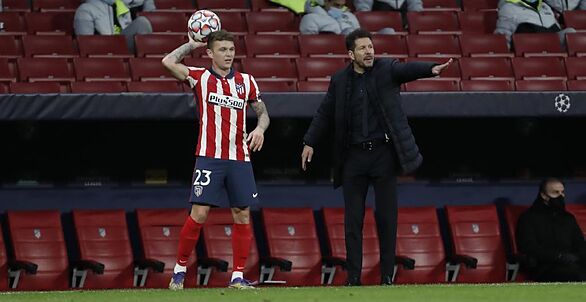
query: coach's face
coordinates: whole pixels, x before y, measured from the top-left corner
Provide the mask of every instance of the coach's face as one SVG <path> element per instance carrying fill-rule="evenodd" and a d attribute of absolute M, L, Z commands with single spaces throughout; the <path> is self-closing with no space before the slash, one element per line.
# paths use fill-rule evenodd
<path fill-rule="evenodd" d="M 229 70 L 231 67 L 234 59 L 235 51 L 235 47 L 233 41 L 214 41 L 212 47 L 212 49 L 208 49 L 207 53 L 209 57 L 213 60 L 214 64 L 218 67 L 223 70 Z"/>
<path fill-rule="evenodd" d="M 357 72 L 364 72 L 365 69 L 373 66 L 374 60 L 374 49 L 373 44 L 371 39 L 367 37 L 362 38 L 355 39 L 355 45 L 354 50 L 350 50 L 349 53 L 350 58 L 353 60 L 354 68 Z"/>

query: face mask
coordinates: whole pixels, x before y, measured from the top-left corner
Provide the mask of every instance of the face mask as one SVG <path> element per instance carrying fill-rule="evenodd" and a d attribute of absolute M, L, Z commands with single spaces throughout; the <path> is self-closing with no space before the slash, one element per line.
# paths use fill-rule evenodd
<path fill-rule="evenodd" d="M 335 7 L 331 7 L 328 11 L 328 13 L 332 18 L 337 19 L 341 17 L 342 17 L 343 13 L 344 13 L 343 10 Z"/>
<path fill-rule="evenodd" d="M 560 195 L 559 197 L 553 198 L 550 197 L 549 202 L 548 202 L 550 207 L 553 209 L 558 210 L 564 210 L 565 208 L 565 200 L 564 196 Z"/>

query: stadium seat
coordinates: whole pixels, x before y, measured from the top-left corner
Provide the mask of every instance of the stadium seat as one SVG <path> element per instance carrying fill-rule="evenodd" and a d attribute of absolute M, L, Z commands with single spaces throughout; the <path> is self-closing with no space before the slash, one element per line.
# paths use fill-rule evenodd
<path fill-rule="evenodd" d="M 261 272 L 271 268 L 271 263 L 274 269 L 271 275 L 271 280 L 282 281 L 286 281 L 286 285 L 291 286 L 317 286 L 323 283 L 323 279 L 322 258 L 314 220 L 313 211 L 311 208 L 262 208 L 261 213 L 264 224 L 264 229 L 266 236 L 268 259 L 268 265 L 262 265 Z"/>
<path fill-rule="evenodd" d="M 463 10 L 466 11 L 496 11 L 498 6 L 498 0 L 462 0 Z"/>
<path fill-rule="evenodd" d="M 26 82 L 45 81 L 70 82 L 75 80 L 74 75 L 67 62 L 67 59 L 63 58 L 18 58 L 17 60 L 18 72 L 20 77 L 20 81 Z"/>
<path fill-rule="evenodd" d="M 399 35 L 374 35 L 372 40 L 376 55 L 376 57 L 403 58 L 408 58 L 408 51 L 406 42 L 404 37 Z"/>
<path fill-rule="evenodd" d="M 515 77 L 511 65 L 510 58 L 502 58 L 496 57 L 494 58 L 461 58 L 459 61 L 462 73 L 462 79 L 471 80 L 489 79 L 492 80 L 514 80 Z"/>
<path fill-rule="evenodd" d="M 14 276 L 11 288 L 17 290 L 65 290 L 70 288 L 70 271 L 66 246 L 61 221 L 61 215 L 59 211 L 7 211 L 8 228 L 11 240 L 13 260 L 24 265 L 19 269 L 11 268 L 10 274 Z"/>
<path fill-rule="evenodd" d="M 196 11 L 196 9 L 193 5 L 193 1 L 177 0 L 156 0 L 156 5 L 157 11 L 162 12 L 173 12 L 192 13 Z"/>
<path fill-rule="evenodd" d="M 586 57 L 586 33 L 570 33 L 566 35 L 566 41 L 568 52 L 570 56 L 585 57 Z"/>
<path fill-rule="evenodd" d="M 563 17 L 566 27 L 571 27 L 575 29 L 580 32 L 582 32 L 586 31 L 586 11 L 582 10 L 568 10 L 563 12 Z"/>
<path fill-rule="evenodd" d="M 499 221 L 495 205 L 478 205 L 476 206 L 446 206 L 445 208 L 452 240 L 452 249 L 454 254 L 451 258 L 450 262 L 458 264 L 459 268 L 454 275 L 452 280 L 460 283 L 488 283 L 503 282 L 507 280 L 506 272 L 507 270 L 504 246 L 501 238 Z"/>
<path fill-rule="evenodd" d="M 457 36 L 443 35 L 409 35 L 407 38 L 407 43 L 410 57 L 418 57 L 422 56 L 429 57 L 443 57 L 448 58 L 461 57 L 460 43 Z"/>
<path fill-rule="evenodd" d="M 147 18 L 151 23 L 154 34 L 173 34 L 184 35 L 186 34 L 188 17 L 186 17 L 184 13 L 178 12 L 164 12 L 153 11 L 149 12 L 142 12 L 138 14 Z"/>
<path fill-rule="evenodd" d="M 50 93 L 56 93 L 65 92 L 57 82 L 45 82 L 39 81 L 41 82 L 35 82 L 31 83 L 23 82 L 10 83 L 10 89 L 11 93 L 20 94 L 27 94 Z"/>
<path fill-rule="evenodd" d="M 8 269 L 8 257 L 6 251 L 6 246 L 4 242 L 4 236 L 0 236 L 0 292 L 8 290 L 9 286 Z M 0 234 L 2 234 L 2 228 L 0 223 Z"/>
<path fill-rule="evenodd" d="M 187 36 L 185 35 L 182 36 L 178 35 L 163 35 L 152 34 L 148 35 L 135 35 L 135 43 L 136 47 L 137 57 L 149 57 L 162 58 L 173 50 L 187 42 Z M 203 53 L 203 50 L 200 52 Z"/>
<path fill-rule="evenodd" d="M 341 35 L 319 34 L 321 35 L 303 35 L 299 36 L 299 44 L 302 57 L 326 57 L 330 58 L 334 57 L 339 58 L 348 58 L 348 52 L 345 45 L 345 38 Z"/>
<path fill-rule="evenodd" d="M 74 12 L 80 5 L 80 0 L 34 0 L 32 4 L 33 4 L 33 11 L 49 12 L 52 11 L 63 11 Z"/>
<path fill-rule="evenodd" d="M 179 93 L 183 92 L 182 88 L 179 82 L 163 81 L 150 81 L 146 82 L 127 82 L 128 91 L 131 92 L 157 93 Z"/>
<path fill-rule="evenodd" d="M 394 281 L 397 284 L 420 283 L 441 283 L 446 281 L 447 277 L 447 269 L 446 256 L 440 231 L 439 223 L 435 207 L 401 207 L 398 212 L 396 255 L 400 259 L 410 259 L 414 260 L 414 267 L 411 269 L 406 269 L 401 265 L 397 266 Z"/>
<path fill-rule="evenodd" d="M 496 10 L 492 11 L 468 11 L 458 12 L 458 17 L 461 28 L 463 33 L 493 34 L 496 28 L 496 24 L 498 16 Z"/>
<path fill-rule="evenodd" d="M 522 34 L 513 34 L 512 38 L 513 46 L 514 47 L 516 56 L 521 57 L 566 57 L 567 53 L 563 50 L 562 50 L 558 35 L 555 33 L 524 33 Z"/>
<path fill-rule="evenodd" d="M 213 11 L 233 11 L 246 12 L 250 11 L 250 7 L 248 5 L 248 1 L 236 0 L 197 0 L 198 8 L 201 9 L 209 9 Z"/>
<path fill-rule="evenodd" d="M 0 94 L 6 94 L 10 93 L 10 92 L 8 84 L 4 83 L 3 84 L 0 80 Z M 0 259 L 0 270 L 1 268 L 1 258 Z M 2 280 L 2 276 L 0 276 L 0 280 Z M 0 290 L 2 290 L 1 287 Z M 0 247 L 1 249 L 1 245 Z M 0 256 L 1 257 L 1 254 Z"/>
<path fill-rule="evenodd" d="M 243 13 L 237 12 L 230 12 L 218 11 L 217 14 L 221 21 L 221 27 L 226 30 L 233 34 L 238 35 L 245 35 L 248 33 L 248 29 L 245 18 Z"/>
<path fill-rule="evenodd" d="M 4 12 L 5 11 L 14 12 L 28 12 L 31 10 L 29 1 L 17 0 L 2 0 L 2 2 L 0 3 L 3 7 Z"/>
<path fill-rule="evenodd" d="M 129 62 L 130 64 L 130 69 L 133 81 L 172 81 L 176 83 L 177 79 L 173 77 L 171 73 L 161 64 L 161 60 L 157 58 L 131 58 Z"/>
<path fill-rule="evenodd" d="M 565 65 L 567 69 L 567 73 L 568 79 L 573 80 L 586 80 L 586 58 L 576 57 L 569 57 L 565 59 Z"/>
<path fill-rule="evenodd" d="M 514 80 L 463 80 L 460 82 L 461 90 L 464 91 L 515 91 Z"/>
<path fill-rule="evenodd" d="M 71 83 L 71 93 L 84 93 L 82 94 L 89 93 L 119 93 L 126 92 L 126 86 L 121 82 L 113 82 L 109 81 L 107 82 L 103 81 L 89 82 L 84 82 L 78 81 Z"/>
<path fill-rule="evenodd" d="M 73 22 L 74 12 L 31 12 L 24 15 L 27 28 L 29 34 L 47 34 L 68 35 L 72 35 L 73 31 Z"/>
<path fill-rule="evenodd" d="M 247 58 L 242 60 L 242 71 L 253 75 L 258 80 L 262 79 L 267 80 L 296 81 L 298 77 L 295 65 L 290 59 L 262 58 Z M 280 68 L 275 68 L 276 65 Z"/>
<path fill-rule="evenodd" d="M 569 91 L 586 91 L 586 80 L 570 80 L 566 82 Z"/>
<path fill-rule="evenodd" d="M 297 90 L 296 80 L 292 81 L 280 81 L 268 80 L 264 80 L 260 79 L 262 80 L 257 80 L 257 83 L 261 92 L 296 92 Z"/>
<path fill-rule="evenodd" d="M 567 204 L 566 207 L 567 211 L 574 215 L 574 216 L 584 235 L 585 237 L 586 235 L 586 205 L 584 204 Z"/>
<path fill-rule="evenodd" d="M 534 79 L 530 80 L 516 80 L 516 90 L 521 91 L 563 91 L 567 90 L 566 80 L 554 79 L 542 79 L 544 80 L 537 79 L 537 80 Z"/>
<path fill-rule="evenodd" d="M 566 71 L 564 64 L 561 58 L 551 57 L 543 57 L 521 58 L 517 57 L 512 59 L 512 63 L 513 69 L 516 79 L 520 80 L 545 79 L 557 79 L 564 80 L 567 78 Z"/>
<path fill-rule="evenodd" d="M 299 81 L 297 85 L 297 90 L 300 92 L 327 92 L 329 85 L 329 81 Z"/>
<path fill-rule="evenodd" d="M 296 60 L 297 68 L 300 80 L 317 81 L 315 80 L 325 81 L 329 81 L 330 77 L 336 72 L 342 69 L 347 65 L 345 60 L 341 58 L 301 58 Z"/>
<path fill-rule="evenodd" d="M 79 252 L 79 259 L 85 264 L 79 268 L 74 268 L 73 279 L 74 288 L 93 289 L 131 288 L 137 283 L 138 279 L 135 275 L 135 270 L 125 214 L 124 210 L 73 210 L 73 219 Z"/>
<path fill-rule="evenodd" d="M 120 58 L 127 59 L 134 56 L 129 50 L 124 36 L 120 35 L 83 35 L 77 37 L 77 41 L 81 58 L 82 57 L 99 58 Z M 137 35 L 134 37 L 141 37 L 144 35 Z"/>
<path fill-rule="evenodd" d="M 272 34 L 295 35 L 299 35 L 299 21 L 292 12 L 286 11 L 265 11 L 261 12 L 250 12 L 246 14 L 246 19 L 248 26 L 249 33 L 264 34 Z"/>
<path fill-rule="evenodd" d="M 364 28 L 372 33 L 375 33 L 384 28 L 393 28 L 397 34 L 407 34 L 403 27 L 402 20 L 400 12 L 388 11 L 359 11 L 354 13 L 359 22 L 362 28 Z"/>
<path fill-rule="evenodd" d="M 0 36 L 5 35 L 22 35 L 26 34 L 26 28 L 23 17 L 17 12 L 3 11 L 5 12 L 0 12 L 0 22 L 4 22 L 4 31 L 0 31 Z"/>
<path fill-rule="evenodd" d="M 78 57 L 77 51 L 74 46 L 71 36 L 39 35 L 25 35 L 22 39 L 25 56 L 29 57 L 48 58 L 69 58 Z"/>
<path fill-rule="evenodd" d="M 0 58 L 0 83 L 4 82 L 5 83 L 11 82 L 15 82 L 17 78 L 14 71 L 11 67 L 8 61 L 8 59 L 4 58 Z"/>
<path fill-rule="evenodd" d="M 461 74 L 459 60 L 454 60 L 450 66 L 442 72 L 439 78 L 435 78 L 434 80 L 461 80 Z M 420 61 L 427 62 L 432 62 L 440 64 L 447 62 L 448 58 L 428 57 L 420 57 L 416 58 L 409 58 L 405 59 L 405 62 L 416 62 Z"/>
<path fill-rule="evenodd" d="M 423 10 L 426 11 L 460 11 L 461 9 L 458 2 L 457 4 L 455 0 L 427 0 L 423 1 Z"/>
<path fill-rule="evenodd" d="M 256 57 L 260 58 L 264 57 L 271 58 L 298 58 L 300 54 L 297 36 L 273 35 L 247 35 L 245 38 L 246 49 L 249 58 Z"/>
<path fill-rule="evenodd" d="M 342 266 L 334 266 L 328 280 L 326 280 L 326 284 L 343 285 L 347 279 L 347 272 L 344 268 L 346 261 L 346 253 L 344 223 L 344 217 L 345 213 L 343 208 L 323 208 L 324 223 L 326 231 L 328 247 L 330 252 L 329 257 L 335 258 L 337 262 L 345 264 Z M 361 281 L 362 285 L 375 285 L 379 284 L 381 279 L 380 270 L 380 250 L 376 224 L 372 208 L 367 208 L 365 212 L 363 228 L 363 249 Z"/>
<path fill-rule="evenodd" d="M 211 287 L 224 287 L 229 283 L 232 270 L 233 260 L 232 235 L 233 219 L 232 214 L 230 209 L 212 209 L 210 212 L 202 230 L 202 237 L 204 244 L 204 248 L 206 257 L 198 259 L 198 274 L 199 284 Z M 248 258 L 245 266 L 244 277 L 249 280 L 258 281 L 260 276 L 259 255 L 256 240 L 253 233 L 251 246 Z"/>
<path fill-rule="evenodd" d="M 130 81 L 130 75 L 123 60 L 119 58 L 75 58 L 74 61 L 75 71 L 76 77 L 78 81 Z"/>
<path fill-rule="evenodd" d="M 514 53 L 510 52 L 508 46 L 505 35 L 487 34 L 466 33 L 460 36 L 461 47 L 463 56 L 470 57 L 514 57 Z"/>
<path fill-rule="evenodd" d="M 405 83 L 406 91 L 413 92 L 431 92 L 456 91 L 460 90 L 459 80 L 441 80 L 433 79 L 429 80 L 425 79 L 419 80 Z"/>
<path fill-rule="evenodd" d="M 458 20 L 457 14 L 454 12 L 436 11 L 428 12 L 425 11 L 421 12 L 408 12 L 407 17 L 409 25 L 409 34 L 446 34 L 450 35 L 457 34 L 461 34 L 460 26 Z"/>
<path fill-rule="evenodd" d="M 247 57 L 246 46 L 244 40 L 244 36 L 240 35 L 240 36 L 236 35 L 234 40 L 235 48 L 235 59 L 240 59 L 245 58 Z M 195 58 L 199 57 L 204 58 L 209 58 L 204 47 L 193 52 L 193 57 Z"/>
<path fill-rule="evenodd" d="M 523 205 L 511 205 L 509 204 L 504 207 L 504 216 L 507 227 L 509 237 L 509 241 L 510 255 L 509 254 L 510 263 L 519 263 L 523 261 L 519 251 L 517 247 L 516 238 L 516 233 L 517 223 L 519 218 L 522 213 L 526 211 L 530 207 Z M 509 281 L 526 281 L 526 276 L 519 272 L 518 266 L 517 264 L 517 268 L 512 270 L 509 275 Z"/>
<path fill-rule="evenodd" d="M 138 286 L 149 288 L 167 288 L 176 263 L 177 248 L 179 241 L 180 232 L 188 214 L 187 210 L 183 209 L 137 209 L 136 212 L 138 225 L 140 232 L 140 240 L 143 252 L 141 257 L 150 261 L 164 263 L 164 269 L 161 273 L 154 270 L 149 270 Z M 195 246 L 187 263 L 188 271 L 184 285 L 187 288 L 192 288 L 196 286 L 196 259 Z"/>
<path fill-rule="evenodd" d="M 251 0 L 251 3 L 252 11 L 287 11 L 286 7 L 280 6 L 267 0 Z"/>

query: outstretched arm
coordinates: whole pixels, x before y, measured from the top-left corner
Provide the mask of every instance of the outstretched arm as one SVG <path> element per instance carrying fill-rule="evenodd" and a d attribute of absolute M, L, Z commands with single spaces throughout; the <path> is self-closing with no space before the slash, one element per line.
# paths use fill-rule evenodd
<path fill-rule="evenodd" d="M 163 58 L 162 63 L 171 73 L 175 78 L 181 81 L 185 80 L 189 74 L 189 69 L 184 65 L 181 62 L 185 56 L 189 55 L 192 51 L 198 48 L 206 46 L 205 43 L 193 41 L 190 36 L 188 42 L 180 46 L 170 53 Z"/>
<path fill-rule="evenodd" d="M 260 151 L 263 145 L 264 141 L 264 133 L 270 124 L 270 120 L 267 109 L 263 101 L 255 101 L 249 104 L 257 115 L 258 120 L 257 123 L 257 127 L 248 135 L 247 140 L 250 144 L 250 149 L 253 151 Z"/>

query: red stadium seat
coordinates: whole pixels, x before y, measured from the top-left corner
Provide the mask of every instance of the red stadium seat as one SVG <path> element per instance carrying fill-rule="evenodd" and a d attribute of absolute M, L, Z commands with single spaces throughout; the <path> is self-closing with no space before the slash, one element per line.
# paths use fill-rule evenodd
<path fill-rule="evenodd" d="M 498 7 L 498 0 L 462 0 L 462 3 L 464 11 L 496 11 Z"/>
<path fill-rule="evenodd" d="M 571 80 L 567 81 L 568 90 L 573 91 L 586 91 L 586 80 Z"/>
<path fill-rule="evenodd" d="M 261 92 L 297 92 L 296 81 L 285 81 L 263 80 L 257 80 L 257 83 Z"/>
<path fill-rule="evenodd" d="M 0 45 L 3 45 L 0 49 L 0 58 L 5 58 L 14 59 L 23 56 L 22 48 L 16 36 L 8 35 L 0 35 Z"/>
<path fill-rule="evenodd" d="M 274 259 L 283 259 L 283 261 L 278 261 L 277 268 L 274 269 L 273 280 L 282 281 L 286 281 L 287 286 L 317 286 L 322 284 L 322 259 L 312 208 L 262 208 L 261 212 L 263 220 L 268 250 L 268 256 Z"/>
<path fill-rule="evenodd" d="M 103 81 L 99 82 L 71 82 L 71 93 L 121 93 L 127 91 L 125 85 L 121 82 L 112 82 L 110 81 L 106 82 Z"/>
<path fill-rule="evenodd" d="M 152 25 L 153 33 L 158 34 L 172 34 L 185 35 L 187 30 L 187 24 L 188 18 L 184 13 L 178 12 L 164 12 L 152 11 L 150 12 L 141 12 L 140 14 L 148 19 Z"/>
<path fill-rule="evenodd" d="M 282 6 L 278 6 L 278 5 L 268 0 L 251 0 L 251 4 L 253 12 L 254 11 L 284 11 L 288 10 L 286 8 Z"/>
<path fill-rule="evenodd" d="M 39 11 L 43 12 L 52 11 L 65 11 L 74 12 L 80 5 L 80 0 L 34 0 L 32 4 L 33 4 L 33 11 Z"/>
<path fill-rule="evenodd" d="M 295 35 L 299 35 L 299 21 L 292 12 L 286 11 L 282 12 L 278 11 L 268 11 L 264 12 L 250 12 L 246 14 L 246 19 L 248 26 L 249 33 L 264 34 L 274 34 Z"/>
<path fill-rule="evenodd" d="M 247 53 L 249 58 L 255 57 L 293 58 L 298 58 L 300 54 L 297 36 L 273 35 L 245 35 L 245 41 Z"/>
<path fill-rule="evenodd" d="M 431 57 L 461 57 L 460 43 L 457 36 L 441 35 L 409 35 L 407 38 L 407 43 L 409 51 L 409 55 L 412 57 L 418 57 L 422 56 Z"/>
<path fill-rule="evenodd" d="M 90 261 L 92 269 L 80 270 L 74 270 L 74 278 L 81 277 L 81 281 L 76 283 L 76 287 L 87 289 L 99 289 L 132 288 L 134 283 L 134 274 L 133 255 L 130 244 L 125 214 L 124 210 L 73 210 L 73 221 L 81 260 Z"/>
<path fill-rule="evenodd" d="M 462 91 L 514 91 L 515 89 L 513 80 L 462 80 L 460 83 Z"/>
<path fill-rule="evenodd" d="M 345 45 L 345 38 L 341 35 L 336 35 L 323 34 L 319 35 L 303 35 L 299 36 L 299 44 L 302 57 L 330 57 L 348 58 L 348 52 Z"/>
<path fill-rule="evenodd" d="M 6 84 L 1 82 L 1 79 L 0 81 L 0 94 L 6 94 L 10 93 L 9 86 Z M 2 259 L 1 258 L 2 256 L 0 255 L 0 269 L 2 268 L 1 263 Z M 0 274 L 0 280 L 2 280 L 2 276 Z M 0 250 L 2 248 L 1 244 L 0 246 Z M 0 286 L 0 290 L 2 290 L 1 288 L 1 284 Z M 1 254 L 1 250 L 0 252 Z"/>
<path fill-rule="evenodd" d="M 0 291 L 4 291 L 8 290 L 9 286 L 8 269 L 8 259 L 6 251 L 6 247 L 4 241 L 4 236 L 0 236 Z M 0 233 L 2 233 L 2 228 L 0 224 Z"/>
<path fill-rule="evenodd" d="M 300 80 L 306 80 L 313 81 L 317 80 L 324 81 L 329 81 L 330 77 L 336 72 L 342 69 L 347 65 L 344 59 L 340 58 L 301 58 L 296 60 L 297 68 Z"/>
<path fill-rule="evenodd" d="M 26 35 L 22 39 L 25 56 L 29 57 L 48 58 L 72 58 L 78 56 L 77 50 L 74 47 L 72 38 L 68 36 L 40 35 Z"/>
<path fill-rule="evenodd" d="M 387 11 L 361 11 L 354 13 L 359 22 L 362 28 L 364 28 L 373 33 L 375 33 L 382 29 L 387 28 L 393 28 L 397 34 L 403 34 L 407 34 L 406 33 L 403 27 L 401 15 L 399 12 Z"/>
<path fill-rule="evenodd" d="M 182 36 L 178 35 L 160 35 L 152 34 L 150 35 L 136 35 L 135 37 L 137 57 L 149 57 L 162 58 L 173 50 L 187 42 L 187 36 L 185 35 Z M 198 53 L 204 53 L 203 49 Z"/>
<path fill-rule="evenodd" d="M 296 81 L 298 79 L 295 64 L 288 59 L 262 58 L 247 58 L 242 60 L 242 67 L 243 71 L 254 76 L 258 80 L 262 79 L 267 80 Z M 275 68 L 276 65 L 280 68 Z"/>
<path fill-rule="evenodd" d="M 3 5 L 3 10 L 13 12 L 28 12 L 31 10 L 29 1 L 17 0 L 3 0 L 1 4 Z"/>
<path fill-rule="evenodd" d="M 586 205 L 582 204 L 567 204 L 566 206 L 566 210 L 572 214 L 573 214 L 585 237 L 586 235 Z"/>
<path fill-rule="evenodd" d="M 155 4 L 156 4 L 157 11 L 162 12 L 173 12 L 192 13 L 196 11 L 195 7 L 193 5 L 193 1 L 177 0 L 157 0 Z"/>
<path fill-rule="evenodd" d="M 185 209 L 137 209 L 136 212 L 138 225 L 140 232 L 140 240 L 143 252 L 142 258 L 162 262 L 164 265 L 164 272 L 149 271 L 146 277 L 142 279 L 143 283 L 138 286 L 150 288 L 167 288 L 176 262 L 177 247 L 179 242 L 179 235 L 188 213 Z M 184 285 L 187 288 L 191 288 L 196 286 L 196 256 L 195 247 L 187 263 L 188 271 Z"/>
<path fill-rule="evenodd" d="M 462 73 L 462 78 L 468 80 L 490 79 L 491 80 L 514 80 L 514 75 L 510 60 L 509 58 L 462 58 L 459 60 Z"/>
<path fill-rule="evenodd" d="M 398 266 L 394 280 L 395 284 L 418 283 L 441 283 L 446 281 L 446 256 L 440 231 L 439 223 L 435 207 L 409 207 L 407 208 L 399 208 L 398 214 L 397 235 L 396 255 L 399 257 L 406 257 L 415 261 L 413 269 L 406 269 L 402 266 Z"/>
<path fill-rule="evenodd" d="M 199 58 L 185 58 L 183 62 L 185 66 L 198 67 L 211 68 L 212 62 L 212 60 L 208 57 L 201 58 L 197 57 Z M 242 71 L 242 67 L 239 59 L 235 59 L 237 60 L 234 60 L 233 65 L 234 70 L 238 71 Z"/>
<path fill-rule="evenodd" d="M 22 16 L 17 12 L 10 12 L 6 11 L 4 12 L 0 12 L 0 22 L 4 22 L 4 31 L 0 31 L 0 36 L 5 35 L 22 35 L 26 34 L 26 28 L 24 20 Z"/>
<path fill-rule="evenodd" d="M 203 274 L 203 280 L 200 280 L 200 284 L 212 287 L 224 287 L 229 283 L 232 270 L 233 260 L 232 235 L 233 219 L 232 214 L 230 209 L 212 209 L 210 212 L 202 230 L 202 236 L 206 257 L 202 258 L 198 266 L 198 278 Z M 247 280 L 259 280 L 260 272 L 259 259 L 259 255 L 254 234 L 253 233 L 251 246 L 245 268 L 244 275 Z M 225 264 L 226 272 L 221 269 Z"/>
<path fill-rule="evenodd" d="M 67 59 L 61 58 L 18 58 L 17 61 L 18 71 L 20 76 L 20 80 L 25 82 L 46 81 L 71 82 L 75 80 L 73 73 L 67 62 Z"/>
<path fill-rule="evenodd" d="M 428 12 L 425 11 L 421 12 L 408 12 L 407 16 L 409 24 L 409 34 L 447 34 L 452 35 L 461 33 L 457 15 L 455 12 L 444 12 L 440 11 L 434 12 Z"/>
<path fill-rule="evenodd" d="M 467 33 L 460 36 L 462 51 L 463 56 L 470 57 L 514 57 L 514 53 L 509 51 L 507 41 L 505 35 L 487 34 L 481 34 Z"/>
<path fill-rule="evenodd" d="M 380 283 L 381 276 L 380 273 L 380 254 L 379 241 L 377 233 L 377 228 L 372 208 L 366 208 L 363 227 L 363 249 L 361 281 L 363 285 L 375 285 Z M 338 261 L 345 263 L 346 259 L 345 234 L 344 227 L 344 208 L 323 208 L 323 214 L 327 237 L 327 241 L 331 257 L 338 259 Z M 340 267 L 334 267 L 334 271 L 326 284 L 343 285 L 347 278 L 347 272 Z"/>
<path fill-rule="evenodd" d="M 458 2 L 457 4 L 455 0 L 425 0 L 423 3 L 423 7 L 424 11 L 460 11 L 461 9 L 459 4 Z"/>
<path fill-rule="evenodd" d="M 171 81 L 176 82 L 177 80 L 171 74 L 162 64 L 160 59 L 156 58 L 130 58 L 130 69 L 133 81 Z"/>
<path fill-rule="evenodd" d="M 226 30 L 233 34 L 238 35 L 244 35 L 248 33 L 248 29 L 245 18 L 243 13 L 237 12 L 225 12 L 221 11 L 216 13 L 221 21 L 221 27 Z"/>
<path fill-rule="evenodd" d="M 436 80 L 434 79 L 430 80 L 423 79 L 406 83 L 405 84 L 406 91 L 413 92 L 431 92 L 456 91 L 460 90 L 459 80 Z"/>
<path fill-rule="evenodd" d="M 234 40 L 235 50 L 235 59 L 247 58 L 246 46 L 244 40 L 244 36 L 239 35 L 241 36 L 236 35 Z M 204 47 L 193 52 L 193 57 L 209 58 Z"/>
<path fill-rule="evenodd" d="M 197 0 L 198 8 L 201 9 L 208 9 L 214 11 L 239 11 L 246 12 L 250 11 L 250 7 L 248 5 L 248 1 L 234 0 Z"/>
<path fill-rule="evenodd" d="M 521 91 L 563 91 L 567 90 L 566 80 L 554 79 L 547 79 L 541 80 L 516 80 L 516 90 Z"/>
<path fill-rule="evenodd" d="M 566 35 L 566 40 L 568 52 L 570 56 L 585 57 L 586 57 L 586 33 L 570 33 Z"/>
<path fill-rule="evenodd" d="M 66 246 L 61 221 L 60 211 L 54 210 L 50 211 L 7 211 L 8 227 L 11 239 L 14 260 L 36 266 L 35 272 L 16 271 L 17 276 L 12 284 L 12 288 L 18 290 L 65 290 L 69 288 L 70 273 Z"/>
<path fill-rule="evenodd" d="M 513 69 L 516 79 L 522 80 L 543 79 L 561 79 L 565 80 L 567 77 L 563 61 L 561 58 L 551 57 L 533 57 L 531 58 L 513 58 L 512 61 Z"/>
<path fill-rule="evenodd" d="M 461 71 L 459 60 L 454 60 L 450 66 L 442 72 L 439 78 L 435 78 L 434 80 L 461 80 Z M 440 64 L 447 62 L 448 58 L 428 57 L 419 57 L 417 58 L 408 58 L 404 61 L 409 62 L 423 61 L 426 62 L 432 62 Z"/>
<path fill-rule="evenodd" d="M 504 214 L 508 232 L 509 236 L 509 242 L 511 258 L 514 259 L 519 259 L 519 253 L 516 242 L 516 229 L 518 220 L 521 214 L 526 211 L 530 207 L 522 205 L 506 205 L 504 209 Z M 510 281 L 526 281 L 526 276 L 523 274 L 519 274 L 518 265 L 513 270 L 510 276 Z"/>
<path fill-rule="evenodd" d="M 30 13 L 26 13 L 24 17 L 27 25 L 28 33 L 31 34 L 47 34 L 68 35 L 72 35 L 73 31 L 73 22 L 74 12 L 32 12 Z"/>
<path fill-rule="evenodd" d="M 449 225 L 455 259 L 466 257 L 467 260 L 459 261 L 459 271 L 453 279 L 457 282 L 462 283 L 488 283 L 503 282 L 507 280 L 506 271 L 506 260 L 504 246 L 501 238 L 499 221 L 495 205 L 487 205 L 485 206 L 447 206 L 445 207 Z"/>
<path fill-rule="evenodd" d="M 568 79 L 575 80 L 586 80 L 586 58 L 572 57 L 570 57 L 565 59 L 565 65 L 567 69 L 567 71 Z"/>
<path fill-rule="evenodd" d="M 404 37 L 399 35 L 373 35 L 373 43 L 376 55 L 376 57 L 404 58 L 408 58 L 408 51 L 406 42 Z"/>
<path fill-rule="evenodd" d="M 567 53 L 562 49 L 558 35 L 555 33 L 526 33 L 522 34 L 513 34 L 512 40 L 516 56 L 521 57 L 566 57 Z"/>
<path fill-rule="evenodd" d="M 44 82 L 40 81 L 42 82 L 38 82 L 30 83 L 22 82 L 10 83 L 10 89 L 11 93 L 20 94 L 28 94 L 49 93 L 54 93 L 67 92 L 62 90 L 58 82 Z"/>
<path fill-rule="evenodd" d="M 327 92 L 329 85 L 329 81 L 299 81 L 298 83 L 297 90 L 300 92 Z"/>
<path fill-rule="evenodd" d="M 121 35 L 84 35 L 76 37 L 81 57 L 100 58 L 123 58 L 125 59 L 133 57 L 128 48 L 125 37 Z M 140 37 L 143 35 L 138 35 L 134 37 Z"/>
<path fill-rule="evenodd" d="M 566 27 L 571 27 L 577 30 L 578 31 L 586 31 L 586 11 L 582 10 L 568 10 L 563 12 L 563 17 Z"/>
<path fill-rule="evenodd" d="M 146 82 L 127 82 L 128 91 L 131 92 L 157 93 L 179 93 L 183 92 L 182 88 L 179 82 L 161 81 L 150 81 Z"/>
<path fill-rule="evenodd" d="M 4 58 L 0 58 L 0 83 L 5 82 L 3 83 L 16 82 L 16 76 L 14 71 L 9 64 L 8 60 Z"/>
<path fill-rule="evenodd" d="M 119 58 L 75 58 L 74 61 L 75 71 L 76 77 L 78 81 L 130 81 L 130 75 L 123 60 Z"/>
<path fill-rule="evenodd" d="M 496 24 L 498 16 L 497 11 L 465 11 L 458 13 L 458 17 L 461 28 L 464 34 L 465 33 L 493 34 L 496 28 Z"/>

